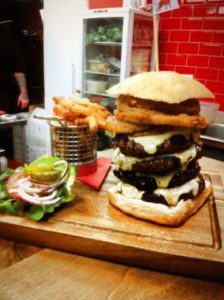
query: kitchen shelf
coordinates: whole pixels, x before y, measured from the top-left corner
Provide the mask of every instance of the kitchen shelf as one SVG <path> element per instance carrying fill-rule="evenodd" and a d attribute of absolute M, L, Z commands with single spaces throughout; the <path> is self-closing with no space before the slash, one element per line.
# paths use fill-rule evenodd
<path fill-rule="evenodd" d="M 122 43 L 120 42 L 95 42 L 95 43 L 87 45 L 85 46 L 88 46 L 86 47 L 95 45 L 100 46 L 111 46 L 109 47 L 113 46 L 120 47 L 122 46 Z M 145 48 L 143 47 L 147 48 L 151 47 L 151 44 L 147 43 L 133 43 L 133 47 L 136 48 Z"/>
<path fill-rule="evenodd" d="M 95 93 L 87 91 L 85 91 L 85 94 L 93 95 L 97 96 L 101 96 L 109 98 L 113 98 L 113 99 L 117 98 L 117 96 L 113 96 L 105 93 Z"/>
<path fill-rule="evenodd" d="M 145 42 L 145 44 L 141 43 L 133 43 L 133 48 L 144 48 L 142 49 L 146 48 L 146 49 L 150 47 L 151 45 L 150 44 L 146 44 Z"/>
<path fill-rule="evenodd" d="M 87 46 L 89 46 L 93 45 L 108 46 L 115 46 L 118 47 L 116 46 L 121 47 L 122 45 L 122 43 L 120 42 L 96 42 L 94 43 Z"/>
<path fill-rule="evenodd" d="M 95 72 L 87 70 L 84 72 L 88 74 L 101 75 L 115 77 L 120 77 L 120 74 L 110 73 Z"/>

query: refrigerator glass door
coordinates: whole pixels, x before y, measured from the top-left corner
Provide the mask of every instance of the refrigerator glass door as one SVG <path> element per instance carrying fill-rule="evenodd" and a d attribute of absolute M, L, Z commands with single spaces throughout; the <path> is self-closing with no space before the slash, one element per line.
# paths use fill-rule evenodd
<path fill-rule="evenodd" d="M 96 18 L 84 20 L 84 26 L 85 30 L 84 37 L 85 46 L 84 44 L 83 77 L 83 84 L 84 96 L 95 102 L 100 102 L 100 104 L 105 106 L 112 111 L 114 107 L 113 97 L 109 96 L 106 92 L 107 89 L 120 81 L 121 61 L 122 41 L 123 21 L 123 17 L 110 17 L 106 18 Z"/>
<path fill-rule="evenodd" d="M 106 107 L 112 113 L 115 108 L 115 101 L 116 97 L 107 94 L 106 90 L 124 79 L 137 73 L 144 72 L 152 70 L 152 64 L 153 24 L 153 19 L 151 14 L 144 12 L 126 8 L 121 9 L 113 9 L 106 11 L 90 11 L 83 15 L 82 67 L 82 84 L 81 91 L 82 97 L 85 97 Z"/>
<path fill-rule="evenodd" d="M 152 63 L 153 39 L 153 20 L 147 16 L 139 14 L 135 14 L 134 17 L 133 33 L 132 46 L 131 61 L 131 65 L 130 76 L 131 76 L 138 73 L 147 72 L 153 69 Z"/>

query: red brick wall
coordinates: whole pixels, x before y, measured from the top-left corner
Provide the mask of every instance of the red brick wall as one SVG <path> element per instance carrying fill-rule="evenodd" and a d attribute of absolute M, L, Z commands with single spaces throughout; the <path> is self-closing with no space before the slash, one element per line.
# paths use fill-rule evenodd
<path fill-rule="evenodd" d="M 172 11 L 160 14 L 159 29 L 159 54 L 160 70 L 173 70 L 181 73 L 192 74 L 198 80 L 208 87 L 215 95 L 214 101 L 220 104 L 220 110 L 224 111 L 224 0 L 179 0 L 180 8 Z M 103 4 L 108 3 L 108 7 L 114 7 L 113 0 L 101 1 L 97 0 Z M 152 0 L 148 0 L 147 3 L 151 4 Z M 95 4 L 97 1 L 92 0 Z"/>
<path fill-rule="evenodd" d="M 160 14 L 159 29 L 159 52 L 160 70 L 173 70 L 181 73 L 192 74 L 198 80 L 208 87 L 216 96 L 214 101 L 220 104 L 220 110 L 224 111 L 224 0 L 179 0 L 180 8 L 172 11 Z"/>

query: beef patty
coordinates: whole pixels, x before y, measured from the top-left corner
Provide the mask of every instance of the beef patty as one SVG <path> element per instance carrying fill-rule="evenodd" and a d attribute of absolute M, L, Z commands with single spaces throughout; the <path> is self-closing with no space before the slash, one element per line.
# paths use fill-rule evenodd
<path fill-rule="evenodd" d="M 162 144 L 157 147 L 157 151 L 152 155 L 160 155 L 165 154 L 176 153 L 181 152 L 189 148 L 193 143 L 193 138 L 188 139 L 183 135 L 178 135 L 171 136 L 169 139 L 165 140 Z M 119 147 L 121 152 L 125 155 L 140 158 L 148 157 L 149 155 L 146 151 L 145 153 L 144 147 L 133 140 L 129 140 L 127 135 L 125 134 L 117 134 L 115 138 L 114 137 L 114 142 L 115 146 Z"/>
<path fill-rule="evenodd" d="M 156 156 L 150 160 L 144 159 L 140 161 L 133 164 L 132 167 L 131 171 L 140 173 L 151 174 L 158 174 L 162 175 L 172 171 L 174 171 L 181 168 L 181 162 L 179 158 L 174 156 Z M 193 162 L 197 160 L 202 157 L 202 147 L 200 146 L 196 146 L 196 156 L 190 161 L 187 163 Z"/>

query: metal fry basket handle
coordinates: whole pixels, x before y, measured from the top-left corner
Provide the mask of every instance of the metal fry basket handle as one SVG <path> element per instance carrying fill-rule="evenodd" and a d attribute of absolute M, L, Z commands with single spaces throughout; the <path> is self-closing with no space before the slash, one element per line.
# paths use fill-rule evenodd
<path fill-rule="evenodd" d="M 67 127 L 67 123 L 66 120 L 61 117 L 57 116 L 47 115 L 40 115 L 36 114 L 38 115 L 34 115 L 34 118 L 42 120 L 54 121 L 58 121 L 61 125 Z"/>

